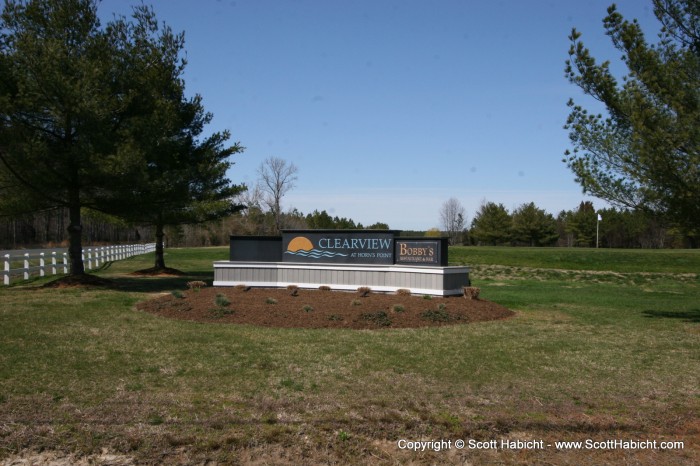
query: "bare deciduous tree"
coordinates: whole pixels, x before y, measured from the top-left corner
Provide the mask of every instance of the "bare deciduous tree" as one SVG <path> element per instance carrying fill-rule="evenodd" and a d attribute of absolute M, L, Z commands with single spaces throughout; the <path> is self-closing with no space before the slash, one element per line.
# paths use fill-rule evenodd
<path fill-rule="evenodd" d="M 442 204 L 440 212 L 441 224 L 444 230 L 449 235 L 449 243 L 453 245 L 458 242 L 465 227 L 466 215 L 465 209 L 456 198 L 450 198 Z"/>
<path fill-rule="evenodd" d="M 256 208 L 262 210 L 262 204 L 263 194 L 261 189 L 260 184 L 256 184 L 256 185 L 243 191 L 235 198 L 235 202 L 244 205 L 247 209 Z"/>
<path fill-rule="evenodd" d="M 289 163 L 282 159 L 274 157 L 270 157 L 263 162 L 258 169 L 260 187 L 265 195 L 263 201 L 270 209 L 274 215 L 276 228 L 279 232 L 282 228 L 281 221 L 281 201 L 285 194 L 294 187 L 297 176 L 298 169 L 293 163 Z"/>

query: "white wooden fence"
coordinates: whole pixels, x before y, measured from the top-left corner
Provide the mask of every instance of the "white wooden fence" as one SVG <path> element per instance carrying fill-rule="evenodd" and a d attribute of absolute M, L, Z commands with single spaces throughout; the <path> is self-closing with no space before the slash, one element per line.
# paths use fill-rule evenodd
<path fill-rule="evenodd" d="M 68 254 L 66 249 L 56 249 L 54 250 L 39 250 L 25 251 L 19 250 L 5 251 L 2 256 L 4 264 L 2 273 L 4 285 L 9 285 L 12 278 L 22 277 L 26 281 L 32 274 L 41 276 L 63 274 L 67 274 L 69 269 L 68 262 Z M 142 244 L 120 245 L 83 248 L 82 255 L 86 271 L 97 268 L 106 263 L 124 259 L 137 255 L 144 254 L 155 251 L 155 243 Z"/>

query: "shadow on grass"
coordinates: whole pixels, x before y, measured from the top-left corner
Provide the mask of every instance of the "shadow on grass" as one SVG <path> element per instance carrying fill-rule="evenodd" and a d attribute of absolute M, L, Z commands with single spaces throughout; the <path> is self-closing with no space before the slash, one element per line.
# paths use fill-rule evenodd
<path fill-rule="evenodd" d="M 213 273 L 209 272 L 188 272 L 181 276 L 156 277 L 140 276 L 126 276 L 108 277 L 115 285 L 114 289 L 118 291 L 135 292 L 144 292 L 148 293 L 170 291 L 177 289 L 187 289 L 187 282 L 194 280 L 200 280 L 205 282 L 210 286 L 213 279 Z"/>
<path fill-rule="evenodd" d="M 666 318 L 679 319 L 683 320 L 687 322 L 696 323 L 700 323 L 700 309 L 694 309 L 687 311 L 670 311 L 648 310 L 642 312 L 646 317 L 653 318 Z"/>
<path fill-rule="evenodd" d="M 47 277 L 33 276 L 26 280 L 18 280 L 3 289 L 14 289 L 20 291 L 34 291 L 37 287 L 44 288 L 76 288 L 99 289 L 127 292 L 140 292 L 151 293 L 167 291 L 178 289 L 187 290 L 187 282 L 195 280 L 204 281 L 210 287 L 213 281 L 213 271 L 203 271 L 185 272 L 179 276 L 149 276 L 127 275 L 111 275 L 95 274 L 94 271 L 104 271 L 109 267 L 87 271 L 86 280 L 75 280 L 74 284 L 68 275 L 62 275 Z"/>

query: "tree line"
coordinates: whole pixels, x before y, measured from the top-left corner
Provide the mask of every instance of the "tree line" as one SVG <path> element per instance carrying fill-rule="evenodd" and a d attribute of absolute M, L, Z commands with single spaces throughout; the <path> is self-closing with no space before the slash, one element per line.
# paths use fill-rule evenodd
<path fill-rule="evenodd" d="M 304 214 L 296 209 L 281 213 L 278 220 L 275 212 L 264 207 L 252 207 L 218 219 L 199 223 L 164 225 L 162 235 L 163 247 L 191 247 L 228 245 L 230 235 L 277 235 L 277 221 L 283 228 L 296 229 L 389 229 L 389 224 L 378 222 L 366 226 L 347 217 L 332 216 L 324 210 Z M 55 247 L 67 247 L 69 239 L 66 227 L 70 222 L 67 209 L 60 208 L 19 216 L 0 218 L 0 249 L 9 249 Z M 156 230 L 153 225 L 129 223 L 119 218 L 88 211 L 82 217 L 83 239 L 86 245 L 114 244 L 149 241 L 155 237 Z"/>
<path fill-rule="evenodd" d="M 441 213 L 443 233 L 450 238 L 451 244 L 476 245 L 489 245 L 582 247 L 635 248 L 677 248 L 690 247 L 691 243 L 682 230 L 643 210 L 620 209 L 611 207 L 596 210 L 590 201 L 582 201 L 577 208 L 560 212 L 555 216 L 538 207 L 533 202 L 521 204 L 511 212 L 501 203 L 483 202 L 475 214 L 470 226 L 466 226 L 466 211 L 454 197 L 442 205 Z M 465 219 L 461 222 L 446 223 L 446 219 Z"/>
<path fill-rule="evenodd" d="M 600 247 L 611 248 L 679 248 L 691 246 L 681 230 L 642 210 L 624 210 L 613 207 L 598 209 L 589 201 L 582 202 L 574 209 L 561 211 L 555 216 L 531 203 L 524 203 L 510 212 L 502 203 L 483 202 L 467 226 L 467 212 L 455 198 L 441 206 L 455 208 L 453 214 L 441 213 L 442 220 L 454 221 L 426 231 L 402 231 L 406 236 L 448 236 L 452 245 L 489 245 L 583 247 L 596 247 L 596 238 Z M 294 208 L 279 214 L 264 204 L 251 206 L 216 220 L 194 224 L 166 225 L 163 230 L 163 245 L 170 247 L 190 247 L 228 245 L 230 235 L 278 235 L 277 225 L 291 229 L 390 229 L 388 223 L 378 222 L 366 226 L 350 218 L 330 215 L 326 210 L 318 210 L 305 214 Z M 66 228 L 69 218 L 66 209 L 56 209 L 10 218 L 0 218 L 0 249 L 13 249 L 22 247 L 66 246 L 68 240 Z M 83 232 L 85 241 L 91 245 L 142 241 L 155 236 L 154 225 L 130 223 L 115 217 L 88 211 L 83 218 Z M 245 202 L 244 195 L 237 200 Z"/>

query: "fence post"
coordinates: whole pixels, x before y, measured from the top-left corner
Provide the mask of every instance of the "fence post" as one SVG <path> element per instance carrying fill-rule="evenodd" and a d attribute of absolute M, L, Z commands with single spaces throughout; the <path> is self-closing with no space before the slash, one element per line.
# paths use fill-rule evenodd
<path fill-rule="evenodd" d="M 44 277 L 45 275 L 45 253 L 41 251 L 39 259 L 39 268 L 40 266 L 39 273 L 40 277 Z"/>
<path fill-rule="evenodd" d="M 4 257 L 4 275 L 3 279 L 4 285 L 9 285 L 10 283 L 10 254 L 5 254 Z"/>
<path fill-rule="evenodd" d="M 68 274 L 68 266 L 67 253 L 64 252 L 63 255 L 63 267 L 64 271 L 63 272 L 64 274 Z"/>
<path fill-rule="evenodd" d="M 25 253 L 24 256 L 24 270 L 23 277 L 24 275 L 24 280 L 28 280 L 29 278 L 29 253 Z"/>
<path fill-rule="evenodd" d="M 87 249 L 88 263 L 88 270 L 92 270 L 92 249 L 90 248 Z"/>
<path fill-rule="evenodd" d="M 57 266 L 56 268 L 57 263 L 56 258 L 56 251 L 53 251 L 52 254 L 51 262 L 52 266 L 51 269 L 52 275 L 56 275 L 57 273 Z"/>

